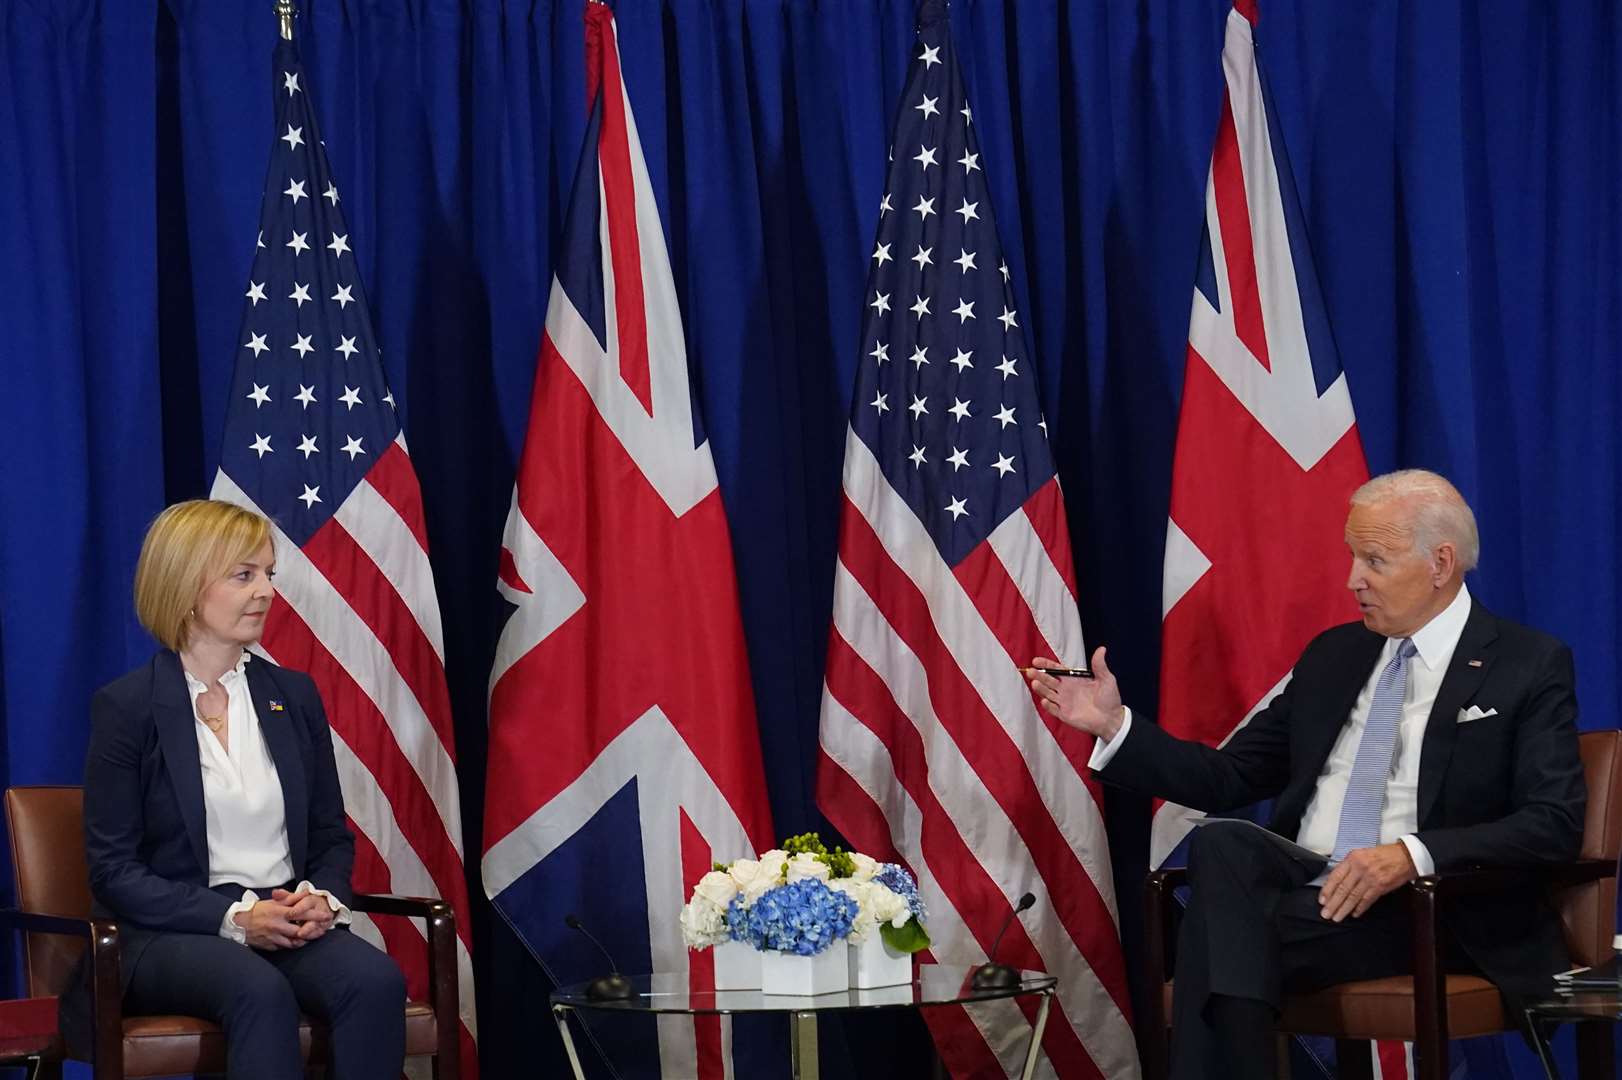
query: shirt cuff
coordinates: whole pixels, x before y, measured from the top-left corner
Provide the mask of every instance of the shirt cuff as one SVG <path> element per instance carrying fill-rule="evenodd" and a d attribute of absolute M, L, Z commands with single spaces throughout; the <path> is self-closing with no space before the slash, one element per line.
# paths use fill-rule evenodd
<path fill-rule="evenodd" d="M 251 890 L 245 889 L 241 900 L 231 905 L 226 912 L 219 929 L 219 935 L 240 944 L 246 944 L 246 929 L 236 922 L 234 917 L 237 913 L 249 911 L 261 899 Z"/>
<path fill-rule="evenodd" d="M 1123 705 L 1123 721 L 1115 736 L 1107 741 L 1095 739 L 1095 745 L 1089 760 L 1089 768 L 1093 770 L 1102 770 L 1113 757 L 1123 743 L 1131 724 L 1132 716 L 1129 708 Z"/>
<path fill-rule="evenodd" d="M 1401 836 L 1400 840 L 1405 846 L 1419 876 L 1428 876 L 1435 872 L 1434 860 L 1425 845 L 1413 834 Z"/>
<path fill-rule="evenodd" d="M 315 888 L 312 883 L 306 880 L 300 882 L 293 892 L 295 896 L 308 893 L 324 898 L 334 913 L 334 925 L 350 925 L 352 921 L 352 914 L 350 908 L 344 904 L 333 894 L 327 890 Z"/>

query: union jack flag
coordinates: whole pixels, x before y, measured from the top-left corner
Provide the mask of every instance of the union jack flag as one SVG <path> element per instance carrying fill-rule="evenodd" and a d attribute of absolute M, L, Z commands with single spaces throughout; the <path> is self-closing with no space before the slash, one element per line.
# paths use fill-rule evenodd
<path fill-rule="evenodd" d="M 941 4 L 931 2 L 920 13 L 918 41 L 893 129 L 891 156 L 865 298 L 867 310 L 845 452 L 841 533 L 820 731 L 818 803 L 833 824 L 860 849 L 910 866 L 927 901 L 934 959 L 963 963 L 983 961 L 1016 896 L 1034 890 L 1040 904 L 1008 932 L 997 959 L 1059 976 L 1060 992 L 1043 1041 L 1044 1068 L 1059 1076 L 1124 1078 L 1138 1075 L 1100 794 L 1085 769 L 1093 740 L 1039 713 L 1018 667 L 1039 654 L 1084 663 L 1070 542 L 1031 357 L 996 230 L 971 112 Z M 958 1077 L 1018 1074 L 1035 1009 L 1031 1002 L 926 1011 L 942 1060 Z"/>
<path fill-rule="evenodd" d="M 489 762 L 482 871 L 485 891 L 557 984 L 601 974 L 602 960 L 562 923 L 565 913 L 580 912 L 626 972 L 686 973 L 694 989 L 714 987 L 711 954 L 686 950 L 677 917 L 689 890 L 716 860 L 728 861 L 770 847 L 770 822 L 728 528 L 711 454 L 690 388 L 682 322 L 662 226 L 624 83 L 611 10 L 595 1 L 586 6 L 589 121 L 573 187 L 536 370 L 529 426 L 504 537 L 497 589 L 515 607 L 502 633 L 491 678 Z M 730 1072 L 730 1022 L 713 1017 L 660 1017 L 655 1054 L 615 1028 L 619 1075 L 652 1067 L 671 1077 L 722 1077 Z"/>
<path fill-rule="evenodd" d="M 259 647 L 269 658 L 312 675 L 327 707 L 345 805 L 356 840 L 355 889 L 446 898 L 457 914 L 463 1076 L 476 1076 L 474 995 L 453 728 L 443 665 L 443 631 L 428 550 L 420 489 L 385 378 L 354 251 L 295 43 L 282 41 L 274 53 L 275 132 L 243 314 L 214 496 L 256 509 L 274 522 L 279 604 L 273 606 Z M 404 970 L 412 997 L 428 997 L 423 933 L 415 921 L 387 919 L 375 923 L 357 912 L 353 929 L 388 951 Z"/>

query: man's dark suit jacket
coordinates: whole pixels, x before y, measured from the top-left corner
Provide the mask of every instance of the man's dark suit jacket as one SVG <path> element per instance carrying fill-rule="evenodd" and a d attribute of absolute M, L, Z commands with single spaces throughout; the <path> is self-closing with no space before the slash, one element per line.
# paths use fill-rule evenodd
<path fill-rule="evenodd" d="M 1527 867 L 1574 859 L 1580 847 L 1587 793 L 1578 749 L 1572 653 L 1551 636 L 1496 617 L 1475 601 L 1439 690 L 1425 730 L 1419 769 L 1417 834 L 1441 873 L 1471 867 Z M 1121 747 L 1098 774 L 1105 780 L 1215 814 L 1274 797 L 1272 831 L 1293 840 L 1337 737 L 1378 660 L 1385 638 L 1356 622 L 1329 629 L 1308 645 L 1286 687 L 1220 750 L 1173 738 L 1151 722 L 1135 718 Z M 1524 890 L 1457 900 L 1446 909 L 1449 930 L 1485 975 L 1512 996 L 1522 996 L 1570 963 L 1556 917 L 1531 879 Z M 1458 714 L 1472 704 L 1498 714 L 1461 723 Z"/>
<path fill-rule="evenodd" d="M 86 852 L 97 915 L 118 919 L 121 932 L 121 965 L 125 986 L 154 930 L 216 935 L 233 899 L 208 888 L 208 860 L 204 797 L 195 718 L 180 661 L 174 652 L 161 651 L 150 662 L 100 689 L 91 703 L 92 729 L 85 770 L 84 817 Z M 282 787 L 293 875 L 350 903 L 354 840 L 347 826 L 329 729 L 315 685 L 309 677 L 254 656 L 245 667 L 247 686 Z M 284 883 L 244 882 L 245 887 L 262 887 Z"/>

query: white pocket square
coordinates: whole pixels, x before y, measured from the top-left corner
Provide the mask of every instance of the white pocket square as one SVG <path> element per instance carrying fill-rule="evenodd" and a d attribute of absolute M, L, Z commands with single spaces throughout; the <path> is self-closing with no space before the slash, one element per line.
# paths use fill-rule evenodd
<path fill-rule="evenodd" d="M 1465 709 L 1460 710 L 1457 717 L 1457 723 L 1464 723 L 1497 715 L 1496 707 L 1484 710 L 1474 704 Z"/>

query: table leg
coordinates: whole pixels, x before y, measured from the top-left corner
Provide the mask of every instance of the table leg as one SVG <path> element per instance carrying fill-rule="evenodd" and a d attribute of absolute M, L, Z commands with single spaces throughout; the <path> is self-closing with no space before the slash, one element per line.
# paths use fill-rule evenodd
<path fill-rule="evenodd" d="M 815 1012 L 790 1012 L 790 1033 L 792 1075 L 795 1080 L 819 1080 L 820 1072 L 818 1055 L 817 1024 Z"/>
<path fill-rule="evenodd" d="M 586 1080 L 572 1037 L 567 1020 L 568 1014 L 574 1010 L 564 1005 L 553 1005 L 552 1010 L 555 1022 L 557 1026 L 571 1066 L 575 1080 Z"/>
<path fill-rule="evenodd" d="M 1038 1014 L 1029 1040 L 1025 1062 L 1021 1075 L 1021 1080 L 1030 1080 L 1034 1077 L 1038 1054 L 1054 992 L 1051 987 L 1041 993 L 1041 997 Z"/>
<path fill-rule="evenodd" d="M 1526 1026 L 1531 1038 L 1532 1045 L 1542 1067 L 1547 1080 L 1560 1080 L 1560 1075 L 1552 1054 L 1550 1034 L 1556 1025 L 1548 1023 L 1540 1018 L 1528 1013 Z"/>

